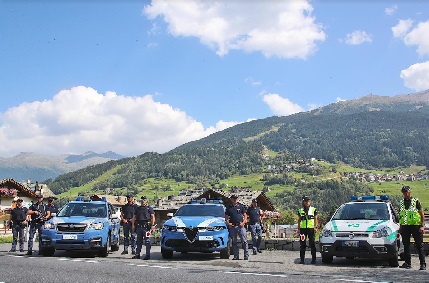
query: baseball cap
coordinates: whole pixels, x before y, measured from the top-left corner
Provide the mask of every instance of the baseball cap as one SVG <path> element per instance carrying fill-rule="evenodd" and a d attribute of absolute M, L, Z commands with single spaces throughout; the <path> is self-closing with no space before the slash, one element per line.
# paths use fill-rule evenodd
<path fill-rule="evenodd" d="M 232 194 L 230 198 L 233 199 L 233 198 L 236 199 L 238 198 L 238 196 L 234 194 L 233 196 Z"/>
<path fill-rule="evenodd" d="M 142 200 L 147 200 L 147 197 L 145 196 L 143 196 L 139 199 Z"/>
<path fill-rule="evenodd" d="M 409 191 L 412 189 L 408 186 L 403 186 L 401 190 L 403 192 Z"/>
<path fill-rule="evenodd" d="M 19 198 L 18 197 L 17 202 L 23 202 L 23 199 Z"/>
<path fill-rule="evenodd" d="M 43 198 L 43 195 L 38 195 L 37 199 L 38 197 L 38 199 Z"/>
<path fill-rule="evenodd" d="M 311 199 L 307 196 L 303 196 L 302 201 L 307 201 Z"/>
<path fill-rule="evenodd" d="M 125 198 L 132 198 L 133 196 L 129 194 L 125 196 L 127 197 Z"/>

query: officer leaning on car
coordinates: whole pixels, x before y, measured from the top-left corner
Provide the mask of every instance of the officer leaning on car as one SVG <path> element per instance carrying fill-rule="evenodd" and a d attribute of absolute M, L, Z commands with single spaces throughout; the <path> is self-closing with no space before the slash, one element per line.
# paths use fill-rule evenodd
<path fill-rule="evenodd" d="M 46 207 L 43 201 L 43 195 L 39 195 L 37 203 L 32 204 L 29 208 L 27 214 L 31 216 L 31 219 L 29 235 L 28 248 L 27 255 L 32 255 L 33 241 L 36 231 L 38 232 L 39 246 L 40 250 L 40 245 L 41 239 L 42 229 L 46 220 L 46 219 L 50 217 L 50 211 L 46 209 Z"/>
<path fill-rule="evenodd" d="M 247 212 L 249 222 L 248 222 L 251 233 L 253 249 L 253 255 L 257 255 L 257 252 L 262 253 L 261 249 L 260 251 L 260 246 L 262 238 L 262 214 L 256 199 L 253 199 L 251 205 L 248 207 Z"/>
<path fill-rule="evenodd" d="M 58 212 L 58 208 L 56 204 L 55 205 L 54 200 L 55 198 L 53 197 L 48 197 L 48 205 L 46 205 L 46 210 L 50 212 L 49 218 L 47 218 L 47 220 L 51 219 L 53 217 L 53 213 L 57 214 Z"/>
<path fill-rule="evenodd" d="M 244 260 L 248 260 L 249 258 L 247 237 L 246 234 L 246 230 L 244 226 L 247 221 L 247 215 L 245 207 L 242 204 L 238 203 L 238 195 L 232 195 L 231 198 L 232 205 L 227 208 L 225 212 L 225 220 L 228 224 L 229 234 L 232 240 L 232 244 L 234 252 L 233 260 L 239 260 L 239 251 L 237 239 L 237 236 L 239 236 L 244 250 Z"/>
<path fill-rule="evenodd" d="M 404 198 L 400 202 L 400 209 L 399 218 L 400 226 L 399 233 L 401 234 L 404 247 L 404 262 L 401 268 L 411 269 L 411 262 L 410 241 L 411 235 L 413 236 L 416 248 L 419 255 L 420 265 L 420 270 L 426 270 L 425 253 L 423 245 L 424 223 L 424 215 L 420 201 L 417 198 L 411 197 L 411 188 L 408 186 L 403 186 L 401 190 Z"/>
<path fill-rule="evenodd" d="M 316 257 L 315 234 L 315 230 L 318 225 L 317 212 L 316 208 L 312 207 L 310 199 L 307 195 L 302 198 L 302 207 L 298 211 L 298 233 L 300 236 L 300 263 L 304 264 L 305 253 L 306 247 L 306 239 L 308 238 L 311 251 L 312 259 L 311 264 L 316 264 Z"/>
<path fill-rule="evenodd" d="M 17 244 L 18 238 L 19 236 L 19 251 L 22 252 L 24 251 L 24 227 L 26 226 L 28 217 L 27 214 L 28 209 L 27 208 L 22 206 L 24 200 L 19 198 L 17 201 L 16 206 L 11 212 L 10 216 L 10 220 L 12 231 L 13 237 L 12 246 L 10 252 L 15 252 Z"/>
<path fill-rule="evenodd" d="M 123 227 L 124 241 L 124 250 L 121 254 L 128 254 L 128 248 L 130 244 L 130 237 L 131 239 L 131 252 L 134 256 L 136 249 L 136 235 L 132 228 L 132 223 L 131 223 L 134 216 L 134 212 L 138 205 L 134 203 L 134 200 L 132 195 L 127 195 L 127 203 L 122 206 L 121 211 L 121 223 Z M 131 238 L 130 236 L 131 233 Z"/>
<path fill-rule="evenodd" d="M 137 236 L 137 241 L 136 254 L 131 258 L 136 259 L 140 259 L 140 254 L 142 247 L 144 241 L 146 248 L 146 252 L 144 260 L 150 260 L 150 251 L 151 247 L 150 242 L 150 236 L 151 232 L 155 227 L 155 220 L 154 211 L 152 207 L 147 205 L 147 200 L 146 196 L 142 196 L 140 200 L 141 205 L 136 207 L 134 212 L 134 216 L 132 222 L 132 230 L 136 232 Z"/>

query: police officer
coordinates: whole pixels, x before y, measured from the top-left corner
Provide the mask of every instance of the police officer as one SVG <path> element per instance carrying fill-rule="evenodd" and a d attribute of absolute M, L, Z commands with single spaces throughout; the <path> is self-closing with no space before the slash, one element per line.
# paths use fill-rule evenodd
<path fill-rule="evenodd" d="M 248 245 L 246 231 L 244 225 L 247 221 L 247 215 L 245 207 L 241 204 L 238 203 L 238 195 L 232 195 L 231 198 L 232 205 L 227 208 L 225 212 L 225 220 L 228 225 L 229 230 L 229 234 L 232 240 L 233 249 L 234 251 L 234 255 L 233 260 L 239 260 L 239 251 L 237 239 L 237 236 L 239 236 L 241 240 L 244 251 L 244 260 L 249 260 Z"/>
<path fill-rule="evenodd" d="M 46 206 L 46 210 L 50 212 L 49 214 L 49 218 L 47 218 L 47 220 L 51 219 L 53 215 L 53 213 L 57 214 L 58 212 L 58 208 L 56 204 L 54 202 L 54 197 L 48 197 L 48 205 Z"/>
<path fill-rule="evenodd" d="M 304 264 L 305 253 L 306 247 L 306 239 L 308 238 L 311 251 L 312 259 L 311 264 L 315 264 L 316 262 L 315 230 L 318 225 L 317 212 L 316 208 L 312 207 L 310 198 L 307 196 L 302 197 L 302 207 L 298 211 L 298 233 L 300 236 L 300 263 Z"/>
<path fill-rule="evenodd" d="M 24 200 L 19 198 L 17 201 L 16 207 L 11 211 L 10 220 L 13 236 L 12 246 L 10 252 L 15 252 L 17 243 L 19 236 L 19 247 L 20 247 L 19 251 L 22 252 L 24 251 L 24 227 L 26 226 L 27 222 L 27 214 L 28 210 L 27 208 L 22 206 Z"/>
<path fill-rule="evenodd" d="M 131 235 L 131 252 L 134 256 L 136 249 L 136 235 L 132 228 L 132 223 L 131 223 L 134 216 L 134 212 L 137 207 L 137 206 L 134 202 L 133 196 L 131 195 L 127 195 L 127 203 L 122 206 L 121 211 L 121 219 L 123 228 L 124 240 L 124 251 L 120 254 L 128 254 L 128 248 L 130 244 L 130 233 Z"/>
<path fill-rule="evenodd" d="M 46 209 L 46 207 L 43 201 L 43 195 L 38 195 L 38 201 L 30 206 L 27 215 L 30 215 L 31 219 L 29 236 L 28 247 L 27 255 L 32 255 L 33 245 L 33 241 L 36 231 L 38 232 L 39 246 L 40 250 L 40 245 L 41 239 L 42 229 L 46 219 L 50 217 L 50 211 Z"/>
<path fill-rule="evenodd" d="M 417 250 L 419 255 L 420 265 L 420 270 L 426 270 L 425 255 L 423 244 L 424 224 L 424 215 L 420 201 L 416 198 L 411 197 L 411 188 L 408 186 L 403 186 L 401 190 L 403 198 L 400 202 L 400 209 L 399 218 L 400 226 L 399 233 L 401 234 L 404 247 L 404 262 L 401 268 L 411 269 L 411 263 L 410 240 L 412 234 L 415 242 L 415 246 Z"/>
<path fill-rule="evenodd" d="M 150 251 L 151 247 L 150 242 L 150 236 L 151 232 L 155 227 L 155 218 L 154 211 L 152 207 L 147 205 L 147 200 L 146 196 L 142 196 L 140 200 L 141 204 L 140 206 L 136 207 L 133 218 L 132 223 L 132 230 L 136 232 L 137 236 L 137 244 L 136 253 L 133 259 L 140 259 L 140 254 L 142 247 L 144 241 L 146 248 L 146 252 L 144 260 L 150 260 Z"/>
<path fill-rule="evenodd" d="M 260 251 L 260 246 L 262 238 L 262 214 L 260 209 L 257 205 L 257 200 L 253 199 L 251 204 L 247 210 L 247 214 L 248 216 L 249 222 L 248 222 L 251 233 L 252 240 L 253 246 L 253 255 L 257 255 L 257 252 L 262 253 L 261 249 Z"/>

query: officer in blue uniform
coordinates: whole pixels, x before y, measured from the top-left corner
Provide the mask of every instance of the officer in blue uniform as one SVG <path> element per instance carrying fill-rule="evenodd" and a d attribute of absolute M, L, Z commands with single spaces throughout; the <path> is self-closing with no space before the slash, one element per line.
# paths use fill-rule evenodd
<path fill-rule="evenodd" d="M 247 212 L 249 222 L 248 222 L 251 233 L 253 249 L 253 255 L 257 255 L 257 252 L 262 253 L 261 249 L 260 251 L 260 246 L 262 238 L 262 214 L 260 209 L 257 205 L 257 200 L 253 198 L 251 205 L 248 207 Z"/>
<path fill-rule="evenodd" d="M 122 206 L 121 211 L 121 218 L 123 230 L 124 238 L 124 251 L 120 254 L 128 254 L 128 248 L 130 244 L 130 237 L 131 239 L 131 252 L 134 256 L 135 252 L 136 246 L 136 235 L 132 228 L 132 223 L 131 223 L 134 216 L 134 212 L 137 207 L 137 206 L 134 202 L 133 196 L 131 195 L 127 195 L 127 203 Z"/>
<path fill-rule="evenodd" d="M 18 238 L 19 236 L 19 248 L 20 252 L 24 252 L 24 227 L 26 226 L 27 222 L 27 214 L 28 210 L 27 208 L 22 206 L 23 202 L 23 200 L 22 199 L 18 199 L 16 205 L 16 207 L 11 211 L 10 220 L 11 225 L 12 229 L 13 238 L 12 245 L 10 252 L 15 252 L 17 244 Z"/>
<path fill-rule="evenodd" d="M 43 201 L 43 195 L 39 195 L 37 203 L 31 205 L 26 215 L 30 215 L 31 219 L 29 235 L 28 248 L 27 255 L 32 255 L 33 245 L 33 241 L 36 231 L 38 232 L 39 245 L 39 249 L 40 247 L 42 229 L 46 220 L 46 219 L 50 217 L 50 211 L 46 209 L 46 207 Z"/>
<path fill-rule="evenodd" d="M 247 237 L 246 234 L 246 230 L 244 226 L 247 221 L 247 215 L 245 207 L 241 204 L 238 203 L 238 195 L 232 195 L 231 198 L 232 205 L 227 208 L 225 212 L 225 220 L 228 225 L 229 233 L 232 240 L 233 249 L 234 251 L 234 255 L 233 260 L 239 260 L 239 251 L 237 239 L 237 236 L 239 236 L 241 240 L 242 246 L 244 250 L 244 260 L 248 260 L 249 258 Z"/>
<path fill-rule="evenodd" d="M 147 200 L 146 196 L 142 196 L 140 200 L 141 205 L 135 208 L 134 215 L 132 222 L 132 230 L 136 232 L 137 236 L 137 242 L 136 253 L 133 259 L 140 259 L 140 254 L 142 247 L 144 241 L 146 248 L 146 252 L 144 260 L 150 260 L 150 251 L 151 247 L 150 242 L 150 236 L 152 231 L 155 227 L 155 218 L 154 211 L 152 207 L 147 205 Z"/>
<path fill-rule="evenodd" d="M 56 204 L 55 205 L 54 200 L 55 198 L 53 197 L 48 197 L 48 205 L 46 205 L 46 210 L 50 212 L 49 218 L 47 218 L 48 221 L 51 217 L 52 219 L 53 213 L 57 214 L 58 212 L 58 208 Z"/>

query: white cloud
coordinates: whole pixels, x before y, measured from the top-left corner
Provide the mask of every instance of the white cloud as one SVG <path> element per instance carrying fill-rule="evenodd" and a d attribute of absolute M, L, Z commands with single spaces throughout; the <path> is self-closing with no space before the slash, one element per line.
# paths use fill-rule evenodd
<path fill-rule="evenodd" d="M 259 81 L 255 81 L 252 77 L 248 77 L 245 79 L 245 83 L 249 84 L 253 86 L 260 86 L 262 83 Z"/>
<path fill-rule="evenodd" d="M 370 36 L 364 31 L 363 31 L 358 30 L 351 33 L 348 33 L 346 36 L 345 42 L 350 45 L 359 45 L 366 42 L 372 42 L 372 40 Z"/>
<path fill-rule="evenodd" d="M 415 64 L 406 69 L 401 71 L 400 77 L 404 80 L 404 85 L 409 88 L 418 91 L 429 89 L 429 61 L 425 61 L 427 62 L 419 63 Z"/>
<path fill-rule="evenodd" d="M 304 111 L 304 109 L 300 106 L 299 105 L 292 102 L 288 99 L 284 98 L 277 94 L 270 94 L 272 93 L 263 95 L 263 100 L 269 107 L 274 114 L 280 116 L 285 116 L 293 114 Z"/>
<path fill-rule="evenodd" d="M 398 24 L 395 26 L 391 28 L 393 33 L 393 36 L 396 38 L 403 38 L 407 33 L 412 26 L 413 22 L 411 19 L 407 19 L 409 20 L 400 20 Z"/>
<path fill-rule="evenodd" d="M 0 119 L 0 143 L 7 146 L 0 147 L 0 156 L 8 156 L 21 152 L 34 152 L 47 154 L 70 153 L 81 153 L 87 151 L 105 152 L 111 150 L 123 155 L 130 156 L 141 154 L 148 151 L 165 152 L 184 143 L 202 138 L 217 131 L 222 130 L 239 123 L 219 121 L 216 126 L 204 130 L 203 124 L 195 120 L 179 109 L 175 109 L 169 105 L 154 101 L 152 95 L 147 95 L 140 97 L 130 97 L 117 94 L 113 92 L 107 92 L 103 95 L 91 88 L 81 86 L 61 91 L 50 100 L 39 101 L 24 103 L 1 114 Z"/>
<path fill-rule="evenodd" d="M 339 102 L 345 101 L 347 100 L 340 97 L 337 97 L 336 100 L 337 104 Z"/>
<path fill-rule="evenodd" d="M 396 5 L 394 5 L 390 7 L 385 8 L 385 14 L 390 16 L 394 14 L 397 10 L 398 9 L 398 5 L 394 4 Z"/>
<path fill-rule="evenodd" d="M 404 43 L 408 46 L 412 45 L 416 45 L 418 46 L 417 51 L 419 55 L 422 55 L 429 54 L 429 21 L 425 21 L 427 22 L 420 22 L 417 26 L 417 27 L 412 30 L 407 34 L 405 35 L 404 39 Z"/>
<path fill-rule="evenodd" d="M 315 18 L 311 15 L 313 8 L 306 0 L 284 1 L 248 1 L 244 4 L 240 1 L 221 0 L 217 1 L 195 0 L 178 1 L 155 0 L 144 8 L 144 12 L 147 17 L 154 20 L 159 17 L 167 23 L 169 33 L 175 36 L 198 37 L 201 43 L 215 49 L 218 56 L 223 56 L 232 50 L 242 50 L 246 52 L 261 52 L 265 57 L 294 58 L 306 58 L 317 50 L 316 42 L 325 40 L 326 36 L 321 25 L 315 22 Z"/>

